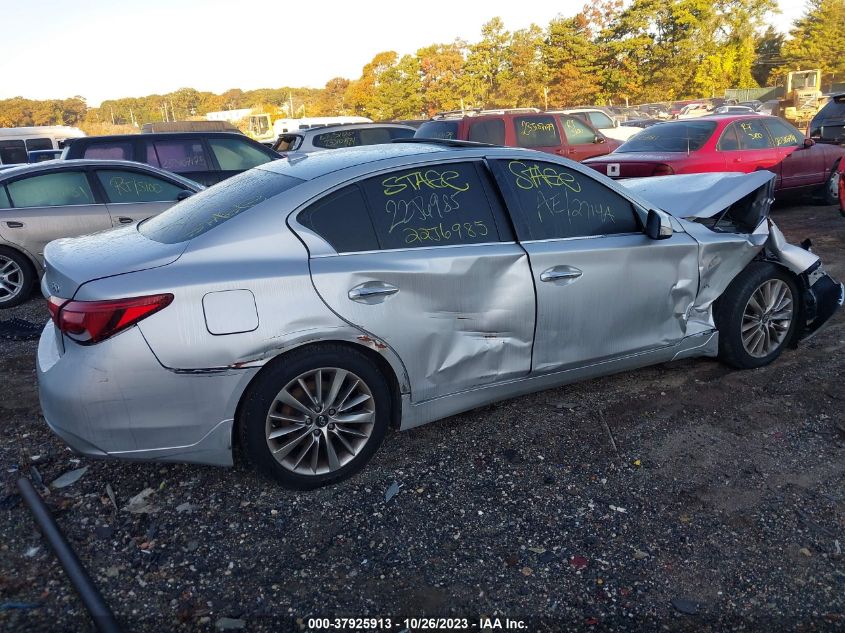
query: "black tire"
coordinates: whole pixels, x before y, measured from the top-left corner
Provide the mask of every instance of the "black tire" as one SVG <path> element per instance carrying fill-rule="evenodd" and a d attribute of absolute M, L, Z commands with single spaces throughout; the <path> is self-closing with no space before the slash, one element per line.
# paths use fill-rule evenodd
<path fill-rule="evenodd" d="M 830 175 L 824 186 L 822 193 L 822 198 L 825 205 L 838 205 L 840 204 L 838 191 L 839 167 L 838 163 L 833 166 Z"/>
<path fill-rule="evenodd" d="M 31 294 L 37 278 L 36 272 L 28 258 L 18 251 L 11 248 L 0 246 L 0 271 L 2 271 L 5 265 L 11 262 L 16 268 L 9 280 L 21 286 L 15 292 L 10 294 L 3 285 L 0 294 L 0 309 L 14 307 L 26 301 Z"/>
<path fill-rule="evenodd" d="M 719 359 L 735 368 L 746 369 L 760 367 L 770 363 L 778 357 L 793 338 L 800 314 L 799 304 L 800 300 L 799 293 L 793 276 L 780 266 L 766 262 L 752 262 L 732 281 L 715 306 L 715 320 L 719 335 Z M 781 280 L 787 285 L 792 296 L 792 318 L 782 339 L 766 355 L 752 355 L 743 343 L 742 332 L 745 311 L 754 292 L 769 280 Z"/>
<path fill-rule="evenodd" d="M 297 490 L 309 490 L 341 481 L 352 476 L 361 470 L 377 451 L 385 436 L 391 416 L 391 398 L 387 381 L 376 365 L 362 353 L 343 345 L 325 344 L 319 346 L 295 350 L 283 356 L 264 369 L 248 388 L 242 400 L 238 420 L 241 445 L 246 461 L 262 473 L 274 479 L 286 488 Z M 337 368 L 355 374 L 372 393 L 374 420 L 368 438 L 355 455 L 338 469 L 323 473 L 302 475 L 284 466 L 272 455 L 267 434 L 268 416 L 277 396 L 288 385 L 304 373 L 322 368 Z M 321 447 L 316 448 L 319 456 Z M 326 436 L 332 432 L 326 429 Z"/>

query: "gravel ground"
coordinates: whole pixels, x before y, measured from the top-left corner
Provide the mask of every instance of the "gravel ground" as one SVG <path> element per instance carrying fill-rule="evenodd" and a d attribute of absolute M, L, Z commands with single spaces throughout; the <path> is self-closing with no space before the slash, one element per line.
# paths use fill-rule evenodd
<path fill-rule="evenodd" d="M 380 452 L 362 474 L 338 486 L 307 493 L 287 492 L 245 469 L 95 461 L 76 458 L 47 428 L 39 414 L 34 373 L 35 342 L 0 341 L 3 394 L 0 404 L 0 459 L 4 482 L 0 500 L 0 629 L 25 631 L 89 631 L 91 621 L 15 490 L 15 478 L 37 471 L 47 484 L 69 470 L 88 467 L 78 482 L 61 489 L 42 488 L 45 500 L 127 631 L 200 630 L 242 626 L 249 631 L 302 630 L 310 617 L 390 617 L 404 629 L 399 616 L 466 616 L 473 631 L 480 617 L 525 617 L 531 630 L 845 630 L 845 366 L 845 316 L 840 312 L 823 332 L 769 367 L 737 373 L 710 359 L 682 361 L 551 390 L 471 411 L 409 432 L 390 432 Z M 809 236 L 831 272 L 845 280 L 845 222 L 831 206 L 780 206 L 773 216 L 793 243 Z M 45 320 L 44 302 L 37 298 L 1 316 Z M 129 499 L 147 489 L 145 513 L 127 511 Z M 388 502 L 384 495 L 394 482 L 402 486 Z"/>

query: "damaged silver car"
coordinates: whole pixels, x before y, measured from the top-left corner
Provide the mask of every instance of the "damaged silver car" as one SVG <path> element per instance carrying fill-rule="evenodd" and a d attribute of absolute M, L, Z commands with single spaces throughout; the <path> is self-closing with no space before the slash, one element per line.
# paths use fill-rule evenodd
<path fill-rule="evenodd" d="M 405 430 L 495 401 L 588 378 L 682 358 L 713 355 L 738 368 L 762 367 L 823 325 L 844 302 L 843 286 L 829 277 L 812 251 L 787 243 L 769 217 L 774 176 L 770 173 L 689 175 L 615 182 L 574 162 L 527 150 L 444 141 L 412 142 L 298 156 L 265 164 L 184 201 L 154 219 L 108 233 L 53 242 L 46 249 L 46 275 L 41 286 L 53 315 L 40 340 L 37 365 L 42 408 L 49 426 L 76 450 L 87 455 L 232 465 L 234 444 L 249 462 L 290 488 L 306 489 L 338 481 L 360 470 L 378 448 L 389 425 Z"/>

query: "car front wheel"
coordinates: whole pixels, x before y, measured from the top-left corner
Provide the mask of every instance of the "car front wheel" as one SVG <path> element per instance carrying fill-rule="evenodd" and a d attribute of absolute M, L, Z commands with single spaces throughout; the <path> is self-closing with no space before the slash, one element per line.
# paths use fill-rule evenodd
<path fill-rule="evenodd" d="M 385 435 L 390 417 L 390 397 L 387 383 L 378 368 L 364 354 L 340 345 L 328 345 L 318 348 L 295 350 L 264 370 L 250 387 L 243 402 L 240 421 L 241 441 L 248 460 L 264 473 L 291 489 L 307 490 L 346 479 L 361 470 L 377 450 Z"/>
<path fill-rule="evenodd" d="M 735 367 L 744 369 L 764 366 L 778 357 L 791 339 L 797 325 L 798 307 L 798 290 L 790 273 L 775 265 L 767 262 L 753 262 L 736 277 L 718 301 L 715 316 L 719 335 L 720 359 Z"/>

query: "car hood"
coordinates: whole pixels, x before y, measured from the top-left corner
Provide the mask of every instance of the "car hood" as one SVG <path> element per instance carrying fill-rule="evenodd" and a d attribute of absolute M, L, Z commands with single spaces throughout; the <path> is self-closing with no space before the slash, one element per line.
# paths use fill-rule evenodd
<path fill-rule="evenodd" d="M 723 173 L 716 172 L 618 180 L 620 184 L 639 197 L 678 218 L 710 218 L 725 210 L 739 200 L 774 181 L 776 175 L 767 171 L 760 171 L 747 174 L 731 172 Z M 761 218 L 767 216 L 772 200 L 768 196 L 763 206 L 757 210 Z"/>
<path fill-rule="evenodd" d="M 54 240 L 46 246 L 44 255 L 46 272 L 42 284 L 42 291 L 46 294 L 62 298 L 72 298 L 83 284 L 93 280 L 167 265 L 178 259 L 187 248 L 188 242 L 165 244 L 147 238 L 139 232 L 136 224 L 128 227 L 109 230 L 81 237 Z"/>

